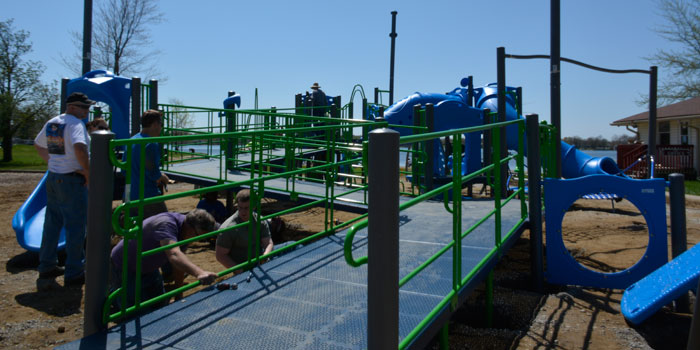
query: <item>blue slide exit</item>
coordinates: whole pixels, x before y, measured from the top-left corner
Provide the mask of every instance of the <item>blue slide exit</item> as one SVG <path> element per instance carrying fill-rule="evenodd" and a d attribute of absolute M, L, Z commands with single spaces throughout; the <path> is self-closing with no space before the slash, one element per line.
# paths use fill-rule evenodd
<path fill-rule="evenodd" d="M 435 131 L 439 131 L 483 125 L 483 110 L 488 109 L 492 112 L 498 111 L 497 98 L 497 84 L 490 84 L 484 87 L 474 88 L 475 107 L 469 106 L 466 88 L 457 88 L 445 94 L 429 93 L 415 93 L 399 101 L 387 109 L 383 115 L 388 124 L 413 126 L 413 106 L 417 104 L 424 105 L 431 102 L 434 106 Z M 616 175 L 621 173 L 615 161 L 608 157 L 593 157 L 564 142 L 561 143 L 562 173 L 563 178 L 575 178 L 590 175 L 599 174 Z M 475 170 L 481 167 L 481 132 L 466 134 L 465 157 L 462 161 L 465 174 Z M 506 97 L 506 120 L 512 120 L 523 117 L 516 112 L 514 94 L 508 93 Z M 512 150 L 517 149 L 518 135 L 517 124 L 506 127 L 507 147 Z M 412 134 L 412 129 L 404 128 L 398 128 L 401 136 Z M 508 92 L 514 92 L 515 88 L 507 87 Z M 436 169 L 435 173 L 439 175 L 440 171 Z"/>
<path fill-rule="evenodd" d="M 111 130 L 116 134 L 116 138 L 129 138 L 129 111 L 131 92 L 131 79 L 115 76 L 110 72 L 102 70 L 89 72 L 80 78 L 72 79 L 67 85 L 67 95 L 74 92 L 82 92 L 88 95 L 91 99 L 109 104 L 111 113 Z M 41 244 L 47 199 L 45 183 L 46 176 L 45 174 L 34 190 L 13 217 L 12 226 L 15 231 L 17 240 L 21 247 L 29 251 L 38 252 Z M 65 246 L 65 231 L 62 230 L 57 249 L 62 250 Z"/>

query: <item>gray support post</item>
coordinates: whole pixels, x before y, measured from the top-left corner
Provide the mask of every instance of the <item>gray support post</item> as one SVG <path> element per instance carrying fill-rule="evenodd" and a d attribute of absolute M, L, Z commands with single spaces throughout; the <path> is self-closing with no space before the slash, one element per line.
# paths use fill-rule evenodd
<path fill-rule="evenodd" d="M 152 78 L 149 82 L 150 87 L 149 100 L 149 109 L 152 109 L 157 110 L 158 108 L 158 81 Z"/>
<path fill-rule="evenodd" d="M 555 129 L 555 155 L 556 177 L 561 178 L 562 173 L 561 140 L 561 68 L 560 21 L 560 0 L 551 0 L 550 4 L 550 88 L 551 122 Z"/>
<path fill-rule="evenodd" d="M 436 140 L 425 141 L 425 147 L 427 156 L 425 166 L 424 172 L 425 180 L 426 192 L 433 189 L 433 170 L 435 162 L 435 143 L 440 141 Z M 434 131 L 434 105 L 431 103 L 427 103 L 425 107 L 425 111 L 427 132 L 430 133 Z M 461 155 L 459 160 L 461 163 Z M 456 159 L 453 155 L 453 159 Z"/>
<path fill-rule="evenodd" d="M 331 117 L 336 118 L 341 118 L 342 100 L 342 96 L 338 95 L 333 98 L 334 103 L 335 107 L 332 111 L 331 113 Z"/>
<path fill-rule="evenodd" d="M 380 88 L 376 87 L 374 89 L 374 104 L 379 104 L 379 89 Z"/>
<path fill-rule="evenodd" d="M 474 95 L 473 80 L 473 76 L 469 75 L 467 79 L 468 79 L 467 90 L 467 105 L 471 108 L 474 104 Z"/>
<path fill-rule="evenodd" d="M 685 202 L 684 174 L 674 173 L 669 175 L 670 188 L 669 189 L 670 204 L 671 234 L 672 258 L 675 258 L 687 250 L 687 236 L 686 225 Z M 689 312 L 689 299 L 687 293 L 675 300 L 676 311 L 685 313 Z"/>
<path fill-rule="evenodd" d="M 541 166 L 539 138 L 539 122 L 537 114 L 530 114 L 526 116 L 527 132 L 527 155 L 528 177 L 528 196 L 529 220 L 530 242 L 531 266 L 531 272 L 533 280 L 533 284 L 536 291 L 542 291 L 544 278 L 542 224 L 542 212 L 541 189 L 540 185 L 541 179 Z"/>
<path fill-rule="evenodd" d="M 82 74 L 84 75 L 91 71 L 91 54 L 92 32 L 92 24 L 93 2 L 92 0 L 84 0 L 84 12 L 82 52 Z"/>
<path fill-rule="evenodd" d="M 295 97 L 295 113 L 296 115 L 300 115 L 304 114 L 302 108 L 302 94 L 296 94 Z"/>
<path fill-rule="evenodd" d="M 649 106 L 649 113 L 648 156 L 652 157 L 656 157 L 656 151 L 657 119 L 657 83 L 658 71 L 656 66 L 650 66 L 650 83 Z M 649 158 L 649 174 L 653 173 L 651 158 Z"/>
<path fill-rule="evenodd" d="M 133 77 L 131 81 L 131 136 L 138 134 L 140 131 L 141 101 L 141 79 L 138 77 Z"/>
<path fill-rule="evenodd" d="M 698 286 L 696 290 L 696 299 L 694 305 L 694 314 L 692 320 L 689 334 L 689 338 L 687 346 L 687 350 L 700 350 L 700 302 L 697 297 L 700 293 L 700 279 L 698 282 Z"/>
<path fill-rule="evenodd" d="M 390 64 L 390 73 L 389 96 L 389 106 L 393 105 L 394 95 L 394 77 L 395 55 L 395 41 L 397 36 L 396 29 L 396 19 L 397 11 L 391 11 L 392 19 L 392 32 L 390 33 L 391 41 Z"/>
<path fill-rule="evenodd" d="M 368 109 L 368 102 L 367 98 L 363 98 L 362 101 L 362 120 L 369 120 Z M 362 140 L 368 140 L 368 131 L 369 133 L 368 127 L 362 127 Z"/>
<path fill-rule="evenodd" d="M 399 296 L 398 286 L 399 280 L 399 224 L 399 132 L 382 127 L 369 133 L 369 189 L 368 264 L 368 296 L 367 333 L 369 350 L 398 349 Z"/>
<path fill-rule="evenodd" d="M 233 160 L 230 160 L 233 156 L 234 143 L 237 148 L 238 146 L 238 139 L 228 137 L 226 144 L 225 155 L 226 159 L 225 164 L 227 171 L 233 167 Z M 226 112 L 226 120 L 225 129 L 227 133 L 236 131 L 236 117 L 237 119 L 236 113 Z M 228 97 L 231 97 L 235 95 L 235 91 L 228 91 Z M 233 102 L 228 109 L 235 110 L 236 106 Z M 231 212 L 231 208 L 229 206 L 229 212 Z M 227 198 L 227 206 L 228 204 L 228 196 Z"/>
<path fill-rule="evenodd" d="M 69 78 L 62 78 L 61 83 L 61 87 L 60 108 L 60 112 L 64 114 L 66 107 L 67 89 L 67 85 L 70 80 Z"/>
<path fill-rule="evenodd" d="M 506 78 L 505 65 L 505 47 L 497 47 L 497 88 L 498 122 L 506 122 L 506 86 L 505 82 Z M 501 192 L 507 197 L 508 182 L 507 184 L 508 174 L 507 164 L 502 164 L 497 167 L 501 174 Z M 499 159 L 504 159 L 508 155 L 506 135 L 506 127 L 500 127 L 500 154 Z"/>
<path fill-rule="evenodd" d="M 84 336 L 88 336 L 106 328 L 102 321 L 102 309 L 108 294 L 108 277 L 110 273 L 110 243 L 111 227 L 112 197 L 114 182 L 112 165 L 109 159 L 109 141 L 115 138 L 114 133 L 105 130 L 94 132 L 91 136 L 90 176 L 88 196 L 87 229 L 85 274 L 86 275 L 84 321 Z"/>

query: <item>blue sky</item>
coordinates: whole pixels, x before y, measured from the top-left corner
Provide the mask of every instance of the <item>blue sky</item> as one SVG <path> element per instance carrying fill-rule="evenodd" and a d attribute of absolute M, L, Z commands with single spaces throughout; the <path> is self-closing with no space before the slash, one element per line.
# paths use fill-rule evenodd
<path fill-rule="evenodd" d="M 398 10 L 395 77 L 395 101 L 414 92 L 447 92 L 458 86 L 461 78 L 472 74 L 477 87 L 496 81 L 496 48 L 503 45 L 512 54 L 550 54 L 550 1 L 503 0 L 499 1 L 305 1 L 197 1 L 170 0 L 159 3 L 165 21 L 152 27 L 153 48 L 160 50 L 159 68 L 168 78 L 159 86 L 160 102 L 176 97 L 188 105 L 219 108 L 229 89 L 242 94 L 243 108 L 253 108 L 255 87 L 259 89 L 260 107 L 293 107 L 295 93 L 304 93 L 317 80 L 328 95 L 342 95 L 345 104 L 355 84 L 361 84 L 371 101 L 373 88 L 388 89 L 391 19 L 390 11 Z M 674 47 L 652 30 L 663 24 L 654 0 L 605 0 L 565 1 L 561 2 L 561 55 L 565 57 L 612 69 L 648 69 L 651 64 L 645 59 L 660 49 Z M 602 73 L 562 63 L 562 136 L 610 136 L 628 133 L 622 128 L 609 126 L 609 122 L 647 110 L 635 103 L 641 94 L 648 95 L 648 75 Z M 61 64 L 60 55 L 71 55 L 75 50 L 69 32 L 82 30 L 83 1 L 22 0 L 4 2 L 0 20 L 15 18 L 14 28 L 30 31 L 33 51 L 27 58 L 41 61 L 47 67 L 42 79 L 49 81 L 75 76 Z M 523 87 L 524 113 L 538 113 L 541 119 L 550 120 L 549 60 L 506 60 L 507 85 Z M 665 79 L 665 72 L 660 68 L 659 80 Z M 104 0 L 94 0 L 95 8 Z"/>

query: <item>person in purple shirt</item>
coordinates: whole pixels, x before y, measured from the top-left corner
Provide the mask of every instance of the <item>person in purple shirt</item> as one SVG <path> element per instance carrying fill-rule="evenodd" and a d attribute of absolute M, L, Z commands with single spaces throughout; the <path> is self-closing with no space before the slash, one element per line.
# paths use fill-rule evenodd
<path fill-rule="evenodd" d="M 195 209 L 186 214 L 168 212 L 157 214 L 148 218 L 143 221 L 142 248 L 143 252 L 175 243 L 179 241 L 207 233 L 216 230 L 216 224 L 213 217 L 203 209 Z M 176 271 L 183 272 L 175 277 L 176 288 L 181 286 L 185 273 L 195 277 L 204 285 L 212 284 L 217 277 L 217 274 L 203 269 L 191 262 L 184 253 L 186 246 L 171 248 L 159 253 L 143 257 L 141 261 L 141 300 L 144 301 L 158 296 L 164 293 L 163 277 L 160 272 L 160 268 L 168 263 L 172 264 Z M 121 240 L 111 251 L 112 274 L 111 289 L 113 291 L 122 286 L 122 274 L 124 251 L 124 240 Z M 127 306 L 134 305 L 134 287 L 136 267 L 136 240 L 132 238 L 129 242 L 128 257 Z"/>

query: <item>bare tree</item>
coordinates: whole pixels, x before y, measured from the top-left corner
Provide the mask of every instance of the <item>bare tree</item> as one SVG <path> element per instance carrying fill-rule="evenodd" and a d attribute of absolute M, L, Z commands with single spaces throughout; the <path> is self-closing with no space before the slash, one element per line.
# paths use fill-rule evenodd
<path fill-rule="evenodd" d="M 40 62 L 26 61 L 22 58 L 33 49 L 29 40 L 29 33 L 23 30 L 14 31 L 12 18 L 9 20 L 0 22 L 0 137 L 2 137 L 3 161 L 8 162 L 12 160 L 12 139 L 18 131 L 24 130 L 26 137 L 29 132 L 36 130 L 36 125 L 46 120 L 54 113 L 58 111 L 57 105 L 58 93 L 56 89 L 41 82 L 40 77 L 45 68 Z"/>
<path fill-rule="evenodd" d="M 162 22 L 163 14 L 159 12 L 156 0 L 105 0 L 99 7 L 94 21 L 92 53 L 92 67 L 102 69 L 109 70 L 118 75 L 130 76 L 139 75 L 143 77 L 157 77 L 161 82 L 165 78 L 160 76 L 156 66 L 156 62 L 160 52 L 153 47 L 150 37 L 150 26 Z M 81 62 L 82 33 L 73 32 L 72 36 L 76 49 L 76 54 L 70 58 L 62 57 L 64 65 L 79 75 L 81 71 Z"/>
<path fill-rule="evenodd" d="M 184 105 L 183 101 L 177 98 L 171 98 L 168 100 L 168 104 L 173 105 L 168 107 L 168 118 L 171 118 L 170 124 L 173 129 L 176 129 L 174 134 L 178 135 L 185 134 L 184 130 L 193 126 L 194 122 L 194 117 L 185 107 L 179 107 Z"/>
<path fill-rule="evenodd" d="M 662 82 L 658 92 L 659 105 L 663 105 L 693 97 L 700 96 L 700 0 L 659 0 L 660 15 L 664 18 L 665 24 L 655 29 L 657 33 L 670 42 L 678 44 L 680 48 L 665 50 L 661 49 L 654 55 L 647 58 L 653 63 L 663 68 L 670 73 L 669 77 Z"/>

